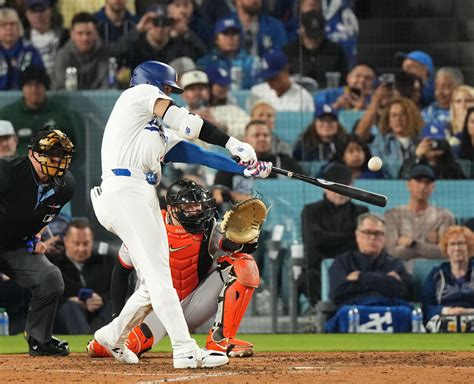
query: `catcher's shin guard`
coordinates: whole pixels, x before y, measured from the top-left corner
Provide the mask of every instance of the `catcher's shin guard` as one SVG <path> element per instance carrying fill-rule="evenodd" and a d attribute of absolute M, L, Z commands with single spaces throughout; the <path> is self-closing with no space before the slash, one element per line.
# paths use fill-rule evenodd
<path fill-rule="evenodd" d="M 149 327 L 143 322 L 140 326 L 136 326 L 130 333 L 125 343 L 127 347 L 139 357 L 144 353 L 151 350 L 154 341 L 154 337 Z"/>
<path fill-rule="evenodd" d="M 237 344 L 230 341 L 234 339 L 241 321 L 252 297 L 254 290 L 259 284 L 259 272 L 255 261 L 251 255 L 241 253 L 237 253 L 232 256 L 232 268 L 229 274 L 229 279 L 226 283 L 218 299 L 218 310 L 213 328 L 211 329 L 207 339 L 206 348 L 209 349 L 225 351 L 231 355 L 233 349 L 237 348 Z M 246 349 L 252 349 L 253 346 L 245 341 Z M 245 355 L 248 356 L 249 352 Z"/>
<path fill-rule="evenodd" d="M 148 351 L 152 348 L 154 339 L 153 335 L 149 327 L 143 322 L 140 326 L 136 326 L 130 333 L 125 343 L 128 348 L 138 356 L 140 356 L 144 353 Z M 90 357 L 97 358 L 109 357 L 111 356 L 107 349 L 103 347 L 100 343 L 93 339 L 88 343 L 87 348 L 87 352 Z"/>

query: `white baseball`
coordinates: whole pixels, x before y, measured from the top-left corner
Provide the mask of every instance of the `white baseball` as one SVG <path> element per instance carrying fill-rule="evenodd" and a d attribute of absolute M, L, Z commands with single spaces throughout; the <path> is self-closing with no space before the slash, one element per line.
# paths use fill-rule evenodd
<path fill-rule="evenodd" d="M 368 162 L 368 166 L 369 170 L 374 171 L 379 171 L 382 167 L 383 163 L 381 158 L 377 156 L 374 156 L 373 158 L 372 156 Z"/>

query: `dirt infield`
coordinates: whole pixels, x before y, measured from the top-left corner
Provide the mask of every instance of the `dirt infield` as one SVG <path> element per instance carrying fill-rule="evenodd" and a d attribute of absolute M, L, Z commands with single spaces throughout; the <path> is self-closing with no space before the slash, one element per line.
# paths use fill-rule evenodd
<path fill-rule="evenodd" d="M 344 383 L 350 382 L 393 383 L 472 383 L 474 375 L 474 367 L 473 352 L 353 352 L 313 353 L 259 353 L 254 358 L 232 359 L 229 365 L 222 368 L 210 370 L 172 370 L 170 354 L 156 353 L 145 355 L 139 364 L 134 366 L 125 366 L 111 359 L 90 359 L 84 354 L 74 354 L 65 358 L 30 357 L 25 355 L 3 355 L 0 361 L 0 375 L 2 382 L 31 383 L 153 383 L 173 382 L 194 383 L 204 382 L 209 383 L 302 383 L 333 382 Z"/>

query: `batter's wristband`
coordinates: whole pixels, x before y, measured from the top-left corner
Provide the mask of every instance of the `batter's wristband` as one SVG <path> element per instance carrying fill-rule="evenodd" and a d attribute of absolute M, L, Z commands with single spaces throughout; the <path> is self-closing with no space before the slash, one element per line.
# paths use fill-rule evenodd
<path fill-rule="evenodd" d="M 205 119 L 203 119 L 203 124 L 199 135 L 199 139 L 208 143 L 220 146 L 224 148 L 226 144 L 230 137 L 214 125 Z"/>

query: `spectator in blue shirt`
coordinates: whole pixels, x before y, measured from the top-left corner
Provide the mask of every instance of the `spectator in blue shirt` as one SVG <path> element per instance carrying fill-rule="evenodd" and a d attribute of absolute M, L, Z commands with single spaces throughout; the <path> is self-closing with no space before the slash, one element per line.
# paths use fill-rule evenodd
<path fill-rule="evenodd" d="M 320 107 L 328 106 L 336 111 L 344 109 L 355 109 L 357 110 L 366 109 L 371 100 L 371 96 L 374 90 L 376 82 L 376 70 L 370 65 L 365 63 L 361 63 L 357 65 L 348 73 L 346 78 L 347 86 L 344 86 L 332 89 L 328 89 L 315 95 L 315 104 L 316 108 Z"/>
<path fill-rule="evenodd" d="M 105 5 L 94 15 L 97 20 L 97 30 L 105 45 L 108 46 L 112 43 L 116 42 L 119 38 L 128 32 L 134 30 L 138 21 L 137 17 L 131 14 L 126 8 L 126 2 L 124 1 L 105 0 Z"/>
<path fill-rule="evenodd" d="M 450 105 L 453 92 L 456 87 L 464 83 L 463 75 L 459 69 L 451 67 L 443 67 L 436 72 L 435 83 L 435 101 L 422 110 L 422 117 L 426 124 L 431 123 L 435 121 L 439 121 L 448 125 L 450 121 Z"/>
<path fill-rule="evenodd" d="M 461 315 L 474 314 L 474 281 L 473 270 L 474 262 L 469 258 L 474 255 L 474 236 L 470 229 L 466 227 L 457 225 L 453 225 L 448 227 L 442 236 L 439 245 L 442 252 L 449 260 L 434 268 L 427 278 L 422 293 L 422 299 L 427 327 L 432 332 L 438 332 L 441 324 L 441 315 L 452 315 L 457 316 Z"/>
<path fill-rule="evenodd" d="M 287 35 L 282 23 L 278 20 L 270 16 L 262 11 L 262 0 L 235 0 L 236 11 L 229 16 L 239 22 L 243 31 L 242 38 L 243 48 L 252 55 L 261 56 L 267 51 L 271 49 L 281 49 L 287 41 Z"/>
<path fill-rule="evenodd" d="M 23 39 L 24 30 L 17 12 L 12 8 L 2 8 L 0 11 L 0 90 L 15 90 L 20 89 L 20 77 L 22 72 L 31 65 L 37 67 L 44 68 L 44 64 L 38 51 L 27 40 Z"/>
<path fill-rule="evenodd" d="M 215 64 L 224 69 L 231 75 L 232 82 L 231 89 L 248 89 L 259 82 L 257 76 L 260 69 L 259 60 L 245 52 L 241 46 L 241 36 L 242 30 L 240 24 L 235 20 L 231 18 L 226 18 L 217 22 L 214 29 L 215 39 L 215 46 L 212 50 L 197 61 L 198 66 L 205 68 L 212 64 Z"/>
<path fill-rule="evenodd" d="M 426 52 L 420 51 L 412 51 L 407 54 L 403 53 L 397 54 L 404 59 L 402 63 L 402 71 L 416 75 L 423 81 L 422 98 L 422 105 L 426 106 L 434 101 L 434 80 L 435 70 L 432 58 Z"/>

